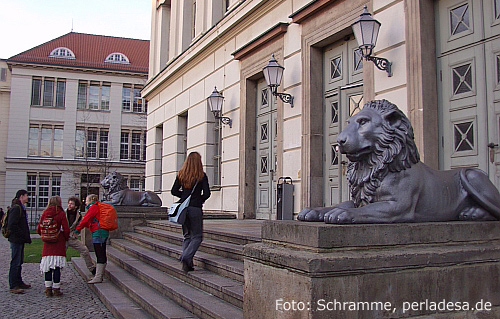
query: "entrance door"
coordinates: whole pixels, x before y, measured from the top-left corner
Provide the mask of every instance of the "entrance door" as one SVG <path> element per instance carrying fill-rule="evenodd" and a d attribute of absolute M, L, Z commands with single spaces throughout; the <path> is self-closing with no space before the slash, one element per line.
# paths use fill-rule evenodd
<path fill-rule="evenodd" d="M 363 93 L 363 63 L 353 35 L 350 40 L 335 43 L 324 50 L 323 67 L 325 88 L 324 93 L 324 142 L 323 146 L 324 206 L 332 206 L 350 198 L 347 180 L 347 158 L 337 151 L 337 137 L 344 127 L 348 118 L 359 111 L 364 104 Z"/>
<path fill-rule="evenodd" d="M 500 106 L 500 0 L 483 0 L 473 1 L 444 0 L 436 3 L 438 16 L 437 35 L 437 52 L 440 113 L 440 166 L 444 169 L 468 166 L 477 167 L 487 172 L 495 185 L 500 188 L 500 161 L 499 146 Z"/>
<path fill-rule="evenodd" d="M 257 83 L 257 99 L 256 140 L 257 149 L 256 151 L 257 157 L 256 161 L 257 165 L 256 174 L 256 200 L 257 206 L 256 219 L 276 219 L 276 181 L 277 153 L 277 115 L 276 100 L 271 94 L 264 79 Z"/>

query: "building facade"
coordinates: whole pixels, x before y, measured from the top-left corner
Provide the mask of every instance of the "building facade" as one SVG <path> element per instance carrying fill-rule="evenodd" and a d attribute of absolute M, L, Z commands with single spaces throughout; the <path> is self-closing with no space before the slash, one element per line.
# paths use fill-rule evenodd
<path fill-rule="evenodd" d="M 6 137 L 8 133 L 8 126 L 9 110 L 10 102 L 11 78 L 11 74 L 6 62 L 6 60 L 0 59 L 0 136 Z M 5 183 L 6 171 L 6 165 L 4 160 L 0 160 L 0 187 L 4 187 Z M 3 137 L 0 141 L 0 159 L 4 159 L 6 157 L 7 149 L 7 139 Z M 0 192 L 0 204 L 4 211 L 6 211 L 6 206 L 4 206 L 5 200 L 4 193 Z"/>
<path fill-rule="evenodd" d="M 11 76 L 10 112 L 8 118 L 8 134 L 5 161 L 5 184 L 2 204 L 8 206 L 17 189 L 27 189 L 31 196 L 28 207 L 34 222 L 47 205 L 50 195 L 61 195 L 64 201 L 74 194 L 83 198 L 89 193 L 104 195 L 99 183 L 109 171 L 116 171 L 127 177 L 130 188 L 139 190 L 144 188 L 146 121 L 147 103 L 140 97 L 140 92 L 147 80 L 149 41 L 101 36 L 71 32 L 6 60 Z"/>
<path fill-rule="evenodd" d="M 276 219 L 276 184 L 279 177 L 290 176 L 294 182 L 294 213 L 308 206 L 329 206 L 349 198 L 346 177 L 347 159 L 336 151 L 336 140 L 348 117 L 361 108 L 366 100 L 386 99 L 399 106 L 411 119 L 422 160 L 431 167 L 445 169 L 466 166 L 479 167 L 487 173 L 496 186 L 500 186 L 499 156 L 500 96 L 500 0 L 316 0 L 228 0 L 204 0 L 164 1 L 154 0 L 153 4 L 152 33 L 148 82 L 142 92 L 149 103 L 147 131 L 146 187 L 160 192 L 165 203 L 173 202 L 170 189 L 187 152 L 200 151 L 214 192 L 204 209 L 234 213 L 240 218 Z M 392 77 L 376 68 L 374 63 L 362 59 L 350 25 L 362 14 L 364 4 L 381 25 L 374 55 L 392 61 Z M 294 106 L 283 102 L 270 94 L 262 72 L 273 54 L 285 70 L 279 91 L 294 95 Z M 232 127 L 220 124 L 208 109 L 206 99 L 215 87 L 224 95 L 223 115 L 232 119 Z"/>

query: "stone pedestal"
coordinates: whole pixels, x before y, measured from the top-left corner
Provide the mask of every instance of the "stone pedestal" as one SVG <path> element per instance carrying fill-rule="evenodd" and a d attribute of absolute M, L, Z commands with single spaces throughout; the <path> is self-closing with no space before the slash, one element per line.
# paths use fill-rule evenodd
<path fill-rule="evenodd" d="M 118 216 L 118 222 L 119 228 L 110 232 L 110 238 L 121 238 L 123 232 L 128 232 L 133 231 L 134 226 L 146 225 L 147 220 L 157 220 L 168 219 L 167 207 L 153 207 L 131 206 L 115 206 Z M 93 251 L 92 236 L 88 228 L 86 228 L 82 233 L 82 240 L 91 252 Z"/>
<path fill-rule="evenodd" d="M 244 312 L 246 318 L 334 318 L 351 319 L 398 318 L 500 318 L 500 222 L 461 222 L 406 224 L 336 225 L 294 221 L 266 221 L 262 228 L 262 242 L 245 246 L 245 273 Z M 477 311 L 485 307 L 491 311 Z M 468 306 L 470 311 L 463 311 Z"/>

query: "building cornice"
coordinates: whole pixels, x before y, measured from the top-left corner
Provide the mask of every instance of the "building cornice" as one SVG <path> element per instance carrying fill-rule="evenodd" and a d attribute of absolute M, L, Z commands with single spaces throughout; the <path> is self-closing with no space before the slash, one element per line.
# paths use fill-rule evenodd
<path fill-rule="evenodd" d="M 289 18 L 291 18 L 293 23 L 299 24 L 313 16 L 319 13 L 327 7 L 331 5 L 338 0 L 314 0 L 307 4 L 290 15 Z"/>
<path fill-rule="evenodd" d="M 272 1 L 242 1 L 236 6 L 219 22 L 204 33 L 183 52 L 169 61 L 163 69 L 146 83 L 145 87 L 142 91 L 142 96 L 149 99 L 151 94 L 155 94 L 168 85 L 176 80 L 180 77 L 179 72 L 201 61 L 221 46 L 213 46 L 217 43 L 223 44 L 235 35 L 263 16 L 278 3 L 285 1 L 283 0 L 274 0 Z"/>
<path fill-rule="evenodd" d="M 19 166 L 25 168 L 29 165 L 36 165 L 40 167 L 39 170 L 45 170 L 40 166 L 54 166 L 59 169 L 61 166 L 80 167 L 89 164 L 91 167 L 98 168 L 102 165 L 97 165 L 103 163 L 103 159 L 89 159 L 87 163 L 85 160 L 72 159 L 54 158 L 32 157 L 5 157 L 5 162 L 9 167 L 15 166 Z M 123 168 L 135 168 L 140 169 L 145 167 L 145 162 L 133 162 L 113 161 L 109 160 L 111 161 L 106 161 L 106 165 L 112 169 Z"/>
<path fill-rule="evenodd" d="M 114 69 L 107 69 L 97 68 L 82 66 L 68 66 L 56 64 L 42 63 L 36 63 L 24 62 L 12 60 L 6 60 L 9 68 L 15 67 L 28 68 L 37 68 L 55 70 L 59 71 L 85 73 L 95 73 L 107 75 L 112 75 L 134 77 L 147 78 L 147 72 L 129 71 L 120 70 Z"/>
<path fill-rule="evenodd" d="M 232 54 L 235 60 L 240 60 L 251 53 L 260 48 L 265 44 L 269 42 L 287 32 L 287 28 L 289 23 L 280 22 L 254 39 L 249 42 L 249 43 L 238 49 L 234 52 Z"/>

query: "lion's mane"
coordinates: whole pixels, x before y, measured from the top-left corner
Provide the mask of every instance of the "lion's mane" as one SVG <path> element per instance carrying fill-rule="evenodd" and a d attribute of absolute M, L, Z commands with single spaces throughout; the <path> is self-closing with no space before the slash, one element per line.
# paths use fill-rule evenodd
<path fill-rule="evenodd" d="M 121 174 L 114 172 L 110 172 L 104 179 L 100 184 L 104 187 L 102 188 L 108 189 L 109 194 L 112 194 L 119 191 L 130 188 L 127 185 L 126 180 Z M 117 178 L 112 178 L 115 177 Z"/>
<path fill-rule="evenodd" d="M 400 117 L 399 125 L 395 127 L 386 122 L 383 125 L 383 134 L 378 134 L 376 143 L 372 148 L 372 153 L 365 157 L 361 161 L 349 162 L 347 177 L 350 185 L 352 199 L 356 207 L 360 207 L 372 202 L 377 201 L 376 194 L 377 189 L 388 172 L 398 172 L 408 168 L 420 161 L 419 154 L 414 139 L 413 129 L 409 120 L 395 105 L 385 100 L 377 100 L 365 103 L 364 108 L 370 108 L 379 112 L 383 118 L 387 115 Z"/>

